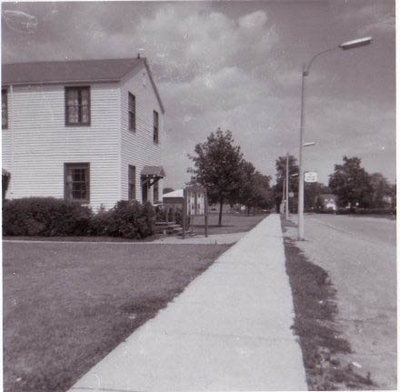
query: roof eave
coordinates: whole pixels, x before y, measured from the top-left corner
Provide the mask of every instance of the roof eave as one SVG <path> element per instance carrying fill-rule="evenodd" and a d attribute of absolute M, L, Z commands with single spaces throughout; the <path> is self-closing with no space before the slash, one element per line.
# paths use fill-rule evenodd
<path fill-rule="evenodd" d="M 83 80 L 65 81 L 59 80 L 61 81 L 33 81 L 3 82 L 2 85 L 3 87 L 12 86 L 19 86 L 42 85 L 60 85 L 58 84 L 67 85 L 79 84 L 81 85 L 85 84 L 102 83 L 119 83 L 121 79 L 117 78 L 119 79 L 103 79 Z"/>
<path fill-rule="evenodd" d="M 152 75 L 152 73 L 149 66 L 146 58 L 145 57 L 144 62 L 145 66 L 148 72 L 151 83 L 156 95 L 158 101 L 161 109 L 162 113 L 165 114 L 165 109 L 161 99 L 161 97 L 158 90 Z"/>

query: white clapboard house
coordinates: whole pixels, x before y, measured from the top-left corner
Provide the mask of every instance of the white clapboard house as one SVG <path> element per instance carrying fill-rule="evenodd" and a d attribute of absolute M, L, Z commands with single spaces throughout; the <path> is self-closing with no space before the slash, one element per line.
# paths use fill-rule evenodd
<path fill-rule="evenodd" d="M 113 207 L 117 201 L 133 199 L 155 203 L 161 199 L 162 179 L 165 175 L 162 165 L 162 151 L 164 140 L 163 122 L 164 108 L 146 59 L 138 57 L 129 59 L 94 60 L 6 64 L 2 64 L 2 159 L 3 169 L 10 173 L 11 177 L 6 197 L 10 199 L 26 197 L 52 197 L 75 201 L 91 206 L 94 210 Z"/>

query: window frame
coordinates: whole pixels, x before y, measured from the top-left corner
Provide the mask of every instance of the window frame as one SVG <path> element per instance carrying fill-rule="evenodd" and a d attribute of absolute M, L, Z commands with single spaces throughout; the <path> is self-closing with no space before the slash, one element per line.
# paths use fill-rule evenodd
<path fill-rule="evenodd" d="M 159 144 L 159 113 L 155 110 L 153 110 L 153 141 L 155 144 Z"/>
<path fill-rule="evenodd" d="M 3 119 L 3 103 L 5 103 L 5 123 L 3 126 L 3 120 L 2 123 L 2 129 L 8 129 L 9 122 L 8 113 L 8 89 L 6 88 L 2 88 L 2 121 Z"/>
<path fill-rule="evenodd" d="M 136 131 L 136 96 L 130 92 L 128 92 L 128 127 L 129 131 L 137 132 Z M 131 106 L 131 102 L 133 102 L 133 109 Z"/>
<path fill-rule="evenodd" d="M 91 90 L 90 86 L 66 86 L 65 89 L 65 126 L 72 127 L 84 127 L 91 126 Z M 74 123 L 69 121 L 69 114 L 68 97 L 69 92 L 74 90 L 78 90 L 78 122 Z M 82 91 L 87 89 L 88 93 L 88 122 L 82 122 Z"/>
<path fill-rule="evenodd" d="M 64 164 L 64 200 L 68 202 L 73 202 L 83 204 L 90 204 L 90 162 L 82 162 L 78 163 L 72 162 L 68 162 Z M 72 189 L 71 192 L 71 199 L 70 197 L 68 177 L 69 175 L 69 170 L 73 168 L 76 169 L 85 169 L 87 174 L 85 179 L 86 189 L 86 194 L 87 192 L 86 198 L 82 199 L 74 199 L 72 195 Z M 73 181 L 70 182 L 73 184 Z"/>
<path fill-rule="evenodd" d="M 132 165 L 128 165 L 128 199 L 129 201 L 134 200 L 136 200 L 136 166 Z M 133 185 L 133 192 L 132 194 L 131 185 Z M 132 175 L 133 172 L 133 177 Z"/>

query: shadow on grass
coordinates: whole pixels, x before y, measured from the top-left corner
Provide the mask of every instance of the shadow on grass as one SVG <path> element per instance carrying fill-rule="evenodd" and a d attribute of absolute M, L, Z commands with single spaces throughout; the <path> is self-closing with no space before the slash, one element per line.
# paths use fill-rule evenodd
<path fill-rule="evenodd" d="M 306 372 L 307 382 L 310 390 L 321 390 L 372 389 L 376 388 L 369 375 L 365 377 L 356 373 L 351 364 L 343 364 L 338 355 L 352 352 L 348 342 L 340 336 L 335 324 L 335 317 L 337 313 L 337 307 L 335 299 L 336 291 L 333 286 L 326 271 L 320 267 L 308 261 L 304 255 L 295 245 L 293 240 L 285 238 L 286 269 L 289 277 L 293 297 L 295 313 L 295 320 L 292 328 L 299 337 Z"/>

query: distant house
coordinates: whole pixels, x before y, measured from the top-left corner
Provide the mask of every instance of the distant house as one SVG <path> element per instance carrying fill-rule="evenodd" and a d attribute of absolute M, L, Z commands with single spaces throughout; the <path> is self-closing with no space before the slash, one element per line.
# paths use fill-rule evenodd
<path fill-rule="evenodd" d="M 324 212 L 335 211 L 337 210 L 337 199 L 336 195 L 332 194 L 322 194 L 316 197 L 316 208 Z"/>
<path fill-rule="evenodd" d="M 164 108 L 146 59 L 138 57 L 127 59 L 96 60 L 2 64 L 2 166 L 11 176 L 6 198 L 12 199 L 33 196 L 37 197 L 48 196 L 79 202 L 97 209 L 101 206 L 109 209 L 119 200 L 136 199 L 141 202 L 145 201 L 156 202 L 161 199 L 162 179 L 166 176 L 162 166 L 162 151 L 164 140 L 163 120 Z"/>

